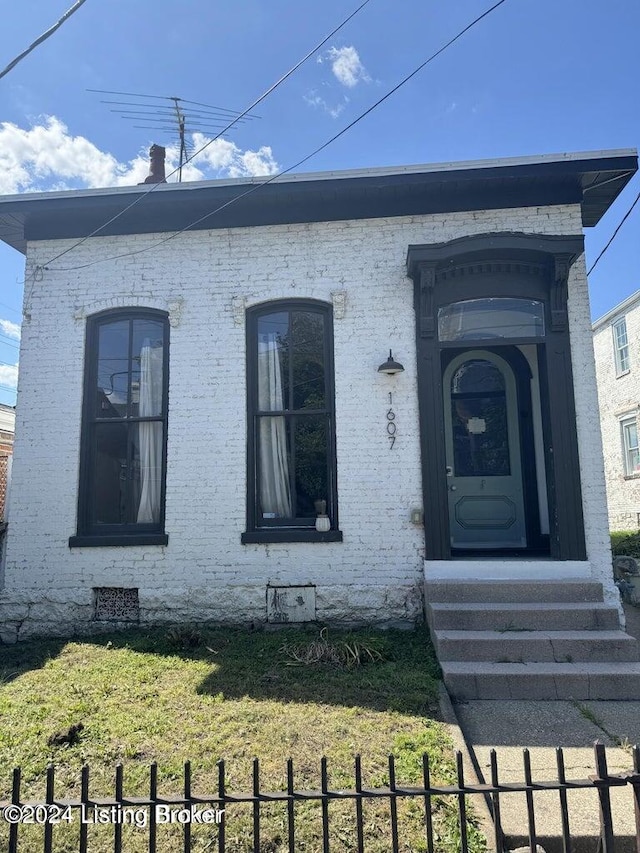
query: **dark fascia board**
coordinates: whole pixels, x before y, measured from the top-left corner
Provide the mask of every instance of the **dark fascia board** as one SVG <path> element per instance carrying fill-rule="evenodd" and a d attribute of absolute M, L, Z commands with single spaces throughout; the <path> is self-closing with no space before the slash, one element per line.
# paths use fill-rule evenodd
<path fill-rule="evenodd" d="M 575 203 L 581 205 L 583 226 L 594 226 L 638 169 L 637 153 L 627 150 L 621 152 L 551 157 L 521 161 L 494 161 L 438 167 L 415 167 L 281 177 L 263 186 L 259 179 L 162 185 L 145 196 L 148 186 L 119 189 L 74 191 L 0 198 L 0 239 L 24 253 L 29 240 L 81 238 L 99 227 L 140 197 L 140 202 L 100 231 L 100 236 L 241 227 L 307 222 L 343 220 Z"/>

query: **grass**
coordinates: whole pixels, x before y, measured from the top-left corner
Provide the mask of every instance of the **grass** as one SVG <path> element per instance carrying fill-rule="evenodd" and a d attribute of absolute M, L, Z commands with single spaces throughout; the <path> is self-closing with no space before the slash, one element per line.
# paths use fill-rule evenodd
<path fill-rule="evenodd" d="M 630 753 L 632 749 L 627 737 L 621 738 L 608 730 L 605 725 L 602 719 L 596 715 L 594 711 L 586 705 L 573 701 L 574 706 L 584 718 L 600 729 L 603 733 L 607 735 L 616 746 Z"/>
<path fill-rule="evenodd" d="M 362 753 L 364 787 L 388 786 L 388 753 L 395 754 L 398 784 L 421 784 L 421 753 L 430 753 L 432 781 L 450 785 L 454 779 L 453 749 L 437 713 L 438 667 L 425 631 L 347 633 L 289 630 L 270 632 L 184 627 L 110 634 L 84 641 L 38 641 L 1 648 L 3 678 L 0 682 L 0 800 L 10 798 L 10 768 L 22 766 L 23 799 L 43 799 L 46 768 L 51 761 L 56 766 L 56 798 L 78 798 L 81 765 L 91 765 L 91 796 L 113 796 L 115 764 L 124 763 L 124 796 L 142 796 L 148 792 L 150 762 L 157 761 L 160 795 L 181 795 L 184 760 L 191 760 L 195 794 L 217 791 L 217 760 L 226 759 L 228 792 L 251 790 L 251 758 L 260 756 L 262 790 L 275 791 L 286 789 L 286 757 L 293 756 L 296 789 L 320 788 L 320 755 L 328 758 L 329 786 L 335 788 L 354 788 L 353 755 Z M 313 853 L 322 849 L 319 804 L 296 804 L 296 849 Z M 388 803 L 369 800 L 365 805 L 368 852 L 385 853 L 390 847 Z M 403 853 L 425 850 L 421 802 L 399 801 Z M 345 801 L 330 804 L 332 850 L 355 850 L 353 804 Z M 251 806 L 229 806 L 226 817 L 228 852 L 251 851 Z M 437 851 L 454 853 L 459 844 L 454 802 L 437 801 L 434 815 Z M 286 850 L 285 811 L 281 805 L 264 805 L 263 853 Z M 78 823 L 54 828 L 55 849 L 63 853 L 77 849 Z M 91 853 L 104 853 L 113 846 L 112 827 L 89 827 Z M 193 826 L 193 851 L 215 850 L 216 829 Z M 22 827 L 20 851 L 42 850 L 42 832 L 36 827 Z M 125 849 L 131 853 L 145 849 L 146 832 L 124 827 Z M 179 849 L 179 829 L 159 827 L 159 850 Z M 75 743 L 55 747 L 49 740 L 82 723 Z M 474 851 L 484 850 L 484 842 L 472 823 L 469 828 Z M 0 848 L 6 847 L 6 825 L 0 825 Z"/>

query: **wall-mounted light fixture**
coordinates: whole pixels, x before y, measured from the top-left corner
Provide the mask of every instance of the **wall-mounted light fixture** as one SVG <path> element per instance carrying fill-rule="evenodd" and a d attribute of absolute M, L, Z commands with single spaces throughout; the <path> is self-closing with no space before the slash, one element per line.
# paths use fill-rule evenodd
<path fill-rule="evenodd" d="M 390 348 L 388 359 L 378 367 L 378 372 L 390 375 L 394 375 L 404 371 L 403 365 L 393 359 L 392 352 Z"/>

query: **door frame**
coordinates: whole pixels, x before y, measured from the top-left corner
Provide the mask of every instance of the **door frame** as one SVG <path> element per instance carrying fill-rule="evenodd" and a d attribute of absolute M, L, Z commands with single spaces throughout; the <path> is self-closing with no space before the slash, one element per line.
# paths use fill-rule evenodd
<path fill-rule="evenodd" d="M 419 406 L 425 536 L 425 558 L 429 560 L 451 559 L 445 452 L 442 383 L 442 360 L 446 349 L 488 348 L 488 339 L 450 342 L 439 342 L 437 326 L 438 309 L 451 303 L 474 298 L 509 297 L 537 300 L 544 304 L 545 337 L 494 339 L 490 343 L 499 348 L 529 344 L 537 345 L 542 424 L 549 517 L 549 549 L 552 560 L 586 560 L 586 554 L 567 304 L 569 272 L 573 263 L 583 253 L 583 237 L 517 234 L 508 232 L 474 235 L 445 243 L 408 246 L 407 273 L 414 283 L 414 307 L 416 316 L 417 384 Z"/>

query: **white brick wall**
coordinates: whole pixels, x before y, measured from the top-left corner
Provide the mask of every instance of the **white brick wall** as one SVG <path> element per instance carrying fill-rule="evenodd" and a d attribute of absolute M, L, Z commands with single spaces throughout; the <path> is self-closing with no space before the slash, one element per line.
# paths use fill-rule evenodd
<path fill-rule="evenodd" d="M 139 588 L 141 619 L 264 620 L 266 584 L 317 584 L 318 619 L 410 621 L 420 617 L 424 531 L 410 523 L 410 508 L 421 505 L 421 488 L 412 286 L 404 267 L 409 243 L 441 242 L 471 234 L 505 230 L 551 234 L 581 233 L 578 205 L 368 220 L 245 228 L 188 233 L 147 252 L 74 271 L 45 271 L 41 280 L 26 288 L 28 317 L 23 326 L 12 514 L 6 561 L 6 587 L 0 598 L 8 638 L 22 622 L 22 632 L 68 630 L 72 624 L 91 620 L 92 587 L 129 586 Z M 343 543 L 294 543 L 244 546 L 246 461 L 245 330 L 239 308 L 272 299 L 294 297 L 329 300 L 335 291 L 346 291 L 345 317 L 334 321 L 336 380 L 338 495 Z M 75 534 L 86 316 L 115 305 L 141 305 L 171 311 L 169 419 L 166 512 L 167 547 L 68 548 L 68 536 Z M 586 279 L 581 261 L 571 276 L 570 313 L 588 549 L 595 574 L 609 572 L 603 478 L 601 474 Z M 60 267 L 76 266 L 155 244 L 159 234 L 90 239 L 59 262 Z M 73 241 L 48 241 L 29 245 L 28 265 L 42 263 Z M 390 348 L 407 370 L 393 380 L 375 372 Z M 390 389 L 396 414 L 397 441 L 390 451 L 385 420 Z"/>
<path fill-rule="evenodd" d="M 603 440 L 609 519 L 611 530 L 638 530 L 640 514 L 640 474 L 626 478 L 623 457 L 623 447 L 620 420 L 625 415 L 636 416 L 640 410 L 640 299 L 628 306 L 627 310 L 612 315 L 609 322 L 597 328 L 594 334 L 594 347 L 596 364 L 601 426 Z M 612 323 L 624 316 L 626 320 L 630 360 L 629 371 L 620 376 L 616 376 Z"/>
<path fill-rule="evenodd" d="M 620 596 L 613 582 L 604 472 L 602 440 L 600 430 L 589 298 L 584 254 L 573 265 L 569 279 L 569 293 L 568 308 L 574 382 L 577 433 L 587 556 L 594 579 L 602 582 L 607 603 L 620 608 Z"/>

